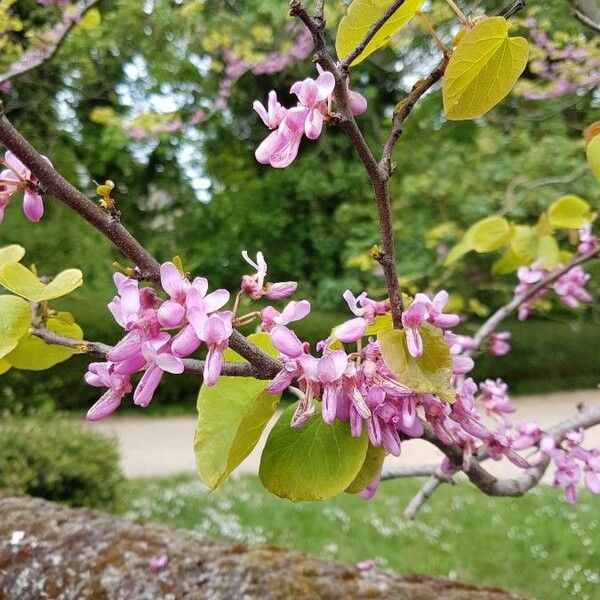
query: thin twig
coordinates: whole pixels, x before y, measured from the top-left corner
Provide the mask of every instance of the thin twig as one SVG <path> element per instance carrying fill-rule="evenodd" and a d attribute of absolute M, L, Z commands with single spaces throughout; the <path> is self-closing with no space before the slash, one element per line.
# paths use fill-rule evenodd
<path fill-rule="evenodd" d="M 97 358 L 106 358 L 107 354 L 114 348 L 109 345 L 97 342 L 93 342 L 66 337 L 42 327 L 31 329 L 31 334 L 41 339 L 49 344 L 62 346 L 73 349 L 78 353 L 84 353 Z M 263 377 L 250 363 L 224 363 L 222 370 L 221 375 L 241 377 L 252 377 L 264 379 L 268 379 L 270 377 Z M 185 372 L 202 375 L 204 369 L 205 361 L 193 359 L 183 359 Z"/>
<path fill-rule="evenodd" d="M 74 7 L 71 7 L 64 11 L 60 21 L 55 25 L 40 35 L 41 40 L 37 40 L 38 46 L 28 50 L 9 66 L 7 71 L 0 74 L 0 84 L 12 78 L 31 71 L 40 66 L 52 58 L 72 28 L 78 23 L 85 13 L 101 0 L 87 0 Z"/>
<path fill-rule="evenodd" d="M 439 470 L 439 465 L 417 465 L 413 466 L 404 466 L 385 470 L 382 474 L 381 481 L 393 480 L 394 479 L 410 477 L 428 477 L 436 474 Z"/>
<path fill-rule="evenodd" d="M 433 475 L 431 478 L 427 480 L 409 502 L 405 509 L 403 514 L 406 519 L 410 520 L 414 520 L 418 512 L 431 496 L 445 481 L 444 479 Z"/>
<path fill-rule="evenodd" d="M 114 216 L 106 213 L 96 204 L 88 199 L 57 172 L 48 163 L 14 127 L 3 113 L 2 105 L 0 102 L 0 142 L 17 156 L 38 180 L 44 191 L 52 195 L 75 212 L 95 228 L 136 265 L 138 278 L 160 284 L 160 264 L 129 232 Z M 280 369 L 279 363 L 243 337 L 238 331 L 234 331 L 229 341 L 230 347 L 251 363 L 262 378 L 273 377 Z"/>

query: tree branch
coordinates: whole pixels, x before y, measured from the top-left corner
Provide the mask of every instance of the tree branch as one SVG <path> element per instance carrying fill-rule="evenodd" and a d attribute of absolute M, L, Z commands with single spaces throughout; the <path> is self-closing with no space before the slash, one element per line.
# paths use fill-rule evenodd
<path fill-rule="evenodd" d="M 327 48 L 321 23 L 311 17 L 299 0 L 291 0 L 290 5 L 290 14 L 302 21 L 312 35 L 315 50 L 316 60 L 323 68 L 331 72 L 335 79 L 334 99 L 339 112 L 338 123 L 355 148 L 371 182 L 374 191 L 378 212 L 381 246 L 377 259 L 383 270 L 388 292 L 394 328 L 402 328 L 401 318 L 403 309 L 402 296 L 396 269 L 395 246 L 388 178 L 384 176 L 352 114 L 349 98 L 347 77 L 337 66 Z"/>
<path fill-rule="evenodd" d="M 38 42 L 40 46 L 28 50 L 20 56 L 21 57 L 11 64 L 6 72 L 0 74 L 0 84 L 14 77 L 18 76 L 35 69 L 52 58 L 70 31 L 79 21 L 85 13 L 101 0 L 87 0 L 72 7 L 68 7 L 63 13 L 59 22 L 49 29 L 41 34 L 41 38 Z"/>
<path fill-rule="evenodd" d="M 572 0 L 575 14 L 578 19 L 583 23 L 598 32 L 600 32 L 600 6 L 597 1 L 591 0 Z"/>
<path fill-rule="evenodd" d="M 42 327 L 31 329 L 31 334 L 41 339 L 48 344 L 63 346 L 74 350 L 78 353 L 83 353 L 88 354 L 94 357 L 105 359 L 107 355 L 113 348 L 112 346 L 97 342 L 92 342 L 70 338 L 66 337 Z M 256 370 L 254 366 L 249 363 L 224 363 L 222 370 L 222 375 L 241 377 L 254 377 L 260 379 L 268 379 L 271 377 L 264 377 L 264 374 Z M 185 372 L 202 375 L 204 370 L 205 361 L 193 359 L 183 359 Z"/>
<path fill-rule="evenodd" d="M 88 199 L 57 172 L 48 163 L 14 127 L 4 114 L 0 102 L 0 142 L 17 156 L 38 180 L 44 191 L 51 194 L 74 211 L 101 233 L 117 248 L 136 265 L 138 278 L 160 284 L 160 264 L 129 232 L 114 216 L 106 213 L 96 204 Z M 279 363 L 248 341 L 239 332 L 234 331 L 229 341 L 229 346 L 251 363 L 264 379 L 272 377 L 281 369 Z"/>

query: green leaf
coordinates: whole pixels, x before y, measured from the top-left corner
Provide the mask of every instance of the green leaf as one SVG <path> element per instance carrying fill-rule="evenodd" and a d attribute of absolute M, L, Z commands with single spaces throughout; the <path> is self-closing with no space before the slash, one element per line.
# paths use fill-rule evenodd
<path fill-rule="evenodd" d="M 483 219 L 472 225 L 465 234 L 465 242 L 469 245 L 476 251 L 480 253 L 491 252 L 507 244 L 510 238 L 510 226 L 507 220 L 502 217 L 496 216 L 492 216 Z"/>
<path fill-rule="evenodd" d="M 436 395 L 442 400 L 452 403 L 455 399 L 455 391 L 449 382 L 452 374 L 450 350 L 443 340 L 443 332 L 426 322 L 419 329 L 423 342 L 424 351 L 422 356 L 416 359 L 411 356 L 408 350 L 405 330 L 395 330 L 379 333 L 378 340 L 383 359 L 386 364 L 402 384 L 416 393 L 428 393 Z"/>
<path fill-rule="evenodd" d="M 22 337 L 15 349 L 3 358 L 14 367 L 20 369 L 38 371 L 48 369 L 68 359 L 79 352 L 73 349 L 62 346 L 49 344 L 32 335 Z M 78 340 L 83 340 L 83 332 L 78 325 L 69 323 L 56 317 L 51 317 L 47 319 L 46 328 L 61 335 Z"/>
<path fill-rule="evenodd" d="M 1 375 L 7 372 L 11 367 L 10 363 L 3 359 L 0 359 L 0 375 Z"/>
<path fill-rule="evenodd" d="M 0 267 L 8 263 L 17 263 L 22 259 L 25 254 L 25 250 L 22 246 L 18 245 L 10 245 L 0 249 Z"/>
<path fill-rule="evenodd" d="M 537 257 L 538 237 L 531 227 L 522 225 L 514 225 L 511 232 L 510 247 L 515 254 L 522 260 L 521 264 L 529 264 Z"/>
<path fill-rule="evenodd" d="M 202 386 L 199 394 L 197 406 L 198 418 L 194 441 L 194 449 L 199 476 L 203 483 L 212 489 L 216 489 L 228 478 L 231 473 L 250 453 L 255 446 L 268 422 L 275 413 L 281 395 L 265 392 L 268 382 L 250 377 L 234 377 L 222 376 L 213 387 Z M 269 336 L 265 332 L 249 336 L 249 340 L 273 357 L 277 355 L 276 349 L 271 345 Z M 235 351 L 229 350 L 225 354 L 226 360 L 230 362 L 244 361 Z"/>
<path fill-rule="evenodd" d="M 577 229 L 589 223 L 592 217 L 590 205 L 584 199 L 574 195 L 566 195 L 553 202 L 548 209 L 548 219 L 550 224 L 554 227 L 570 229 Z"/>
<path fill-rule="evenodd" d="M 592 172 L 596 179 L 600 182 L 600 135 L 597 135 L 591 139 L 587 145 L 586 150 L 586 154 L 589 166 Z"/>
<path fill-rule="evenodd" d="M 365 433 L 358 438 L 352 438 L 348 422 L 336 421 L 330 425 L 324 422 L 320 412 L 315 413 L 301 428 L 292 428 L 290 423 L 298 402 L 284 410 L 269 435 L 261 459 L 259 476 L 264 486 L 275 495 L 295 501 L 322 500 L 330 498 L 342 492 L 352 484 L 362 467 L 367 453 L 368 439 Z"/>
<path fill-rule="evenodd" d="M 447 266 L 451 265 L 464 255 L 474 249 L 467 241 L 463 240 L 451 249 L 445 258 L 444 265 Z"/>
<path fill-rule="evenodd" d="M 514 85 L 526 66 L 529 54 L 527 41 L 522 37 L 512 38 L 508 36 L 509 23 L 502 17 L 489 17 L 481 20 L 461 38 L 449 61 L 443 80 L 443 100 L 445 117 L 451 120 L 472 119 L 484 115 L 510 93 Z"/>
<path fill-rule="evenodd" d="M 43 284 L 34 273 L 19 263 L 8 263 L 0 267 L 0 285 L 18 295 L 31 301 L 38 302 L 55 299 L 64 296 L 83 284 L 83 276 L 80 270 L 76 269 L 69 269 L 64 271 L 59 274 L 48 284 Z"/>
<path fill-rule="evenodd" d="M 365 331 L 365 336 L 372 336 L 377 335 L 380 331 L 384 331 L 389 330 L 393 328 L 392 318 L 391 314 L 386 314 L 384 315 L 380 315 L 376 317 L 373 324 L 368 326 Z"/>
<path fill-rule="evenodd" d="M 521 258 L 510 248 L 498 259 L 494 262 L 491 268 L 491 273 L 495 275 L 501 275 L 511 273 L 518 269 L 522 265 L 524 264 Z"/>
<path fill-rule="evenodd" d="M 544 235 L 539 238 L 538 244 L 537 257 L 541 260 L 541 265 L 544 269 L 551 270 L 555 268 L 560 263 L 560 250 L 557 242 L 552 235 Z"/>
<path fill-rule="evenodd" d="M 369 445 L 362 467 L 353 482 L 347 487 L 345 491 L 351 494 L 355 494 L 360 492 L 370 484 L 381 471 L 386 452 L 380 447 L 376 447 Z"/>
<path fill-rule="evenodd" d="M 348 12 L 341 20 L 339 25 L 336 40 L 336 51 L 339 59 L 342 60 L 355 49 L 365 36 L 373 24 L 384 14 L 391 4 L 391 0 L 354 0 L 348 8 Z M 363 52 L 354 60 L 351 66 L 359 64 L 373 52 L 388 42 L 394 34 L 410 21 L 419 10 L 425 0 L 406 0 L 381 28 L 367 45 Z"/>
<path fill-rule="evenodd" d="M 20 338 L 26 334 L 31 324 L 31 309 L 28 303 L 24 300 L 16 296 L 8 295 L 0 295 L 0 358 L 4 357 L 14 349 L 19 342 Z"/>

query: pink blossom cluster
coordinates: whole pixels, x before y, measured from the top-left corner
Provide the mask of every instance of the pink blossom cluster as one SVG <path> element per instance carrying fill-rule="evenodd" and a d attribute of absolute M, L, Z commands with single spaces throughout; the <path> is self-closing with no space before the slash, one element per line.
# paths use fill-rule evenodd
<path fill-rule="evenodd" d="M 28 219 L 33 222 L 39 222 L 43 216 L 44 210 L 44 205 L 38 180 L 34 177 L 29 169 L 11 152 L 7 151 L 2 162 L 6 168 L 0 172 L 0 224 L 3 221 L 5 209 L 14 194 L 18 192 L 23 192 L 23 212 Z M 51 167 L 52 165 L 48 158 L 43 157 Z"/>
<path fill-rule="evenodd" d="M 593 494 L 600 494 L 600 448 L 595 448 L 591 450 L 586 450 L 582 446 L 585 434 L 583 428 L 566 432 L 561 442 L 557 443 L 551 436 L 544 436 L 539 445 L 540 451 L 533 461 L 538 462 L 544 456 L 550 459 L 555 468 L 553 484 L 556 487 L 564 487 L 566 500 L 575 505 L 577 497 L 576 487 L 581 483 L 582 476 L 585 487 Z"/>
<path fill-rule="evenodd" d="M 531 38 L 535 45 L 535 51 L 529 65 L 530 71 L 537 76 L 538 80 L 533 83 L 529 82 L 521 82 L 517 89 L 527 100 L 544 100 L 586 90 L 592 90 L 600 84 L 600 61 L 595 44 L 588 44 L 580 39 L 574 38 L 559 41 L 551 40 L 541 28 L 537 20 L 531 16 L 524 20 L 524 24 L 529 30 Z"/>
<path fill-rule="evenodd" d="M 282 106 L 275 91 L 269 92 L 267 107 L 258 101 L 254 102 L 253 107 L 267 127 L 271 132 L 256 150 L 255 155 L 259 163 L 278 168 L 284 168 L 290 165 L 297 156 L 301 141 L 304 135 L 311 140 L 315 140 L 320 136 L 325 119 L 329 116 L 333 93 L 336 83 L 333 73 L 323 70 L 318 66 L 319 74 L 316 80 L 310 78 L 294 83 L 289 91 L 299 99 L 297 105 L 289 109 Z M 357 116 L 365 112 L 367 107 L 367 100 L 357 92 L 350 91 L 349 96 L 352 113 Z"/>
<path fill-rule="evenodd" d="M 591 276 L 584 271 L 580 265 L 571 268 L 550 285 L 540 288 L 528 299 L 519 305 L 518 316 L 519 321 L 527 319 L 534 304 L 552 290 L 556 293 L 562 303 L 573 310 L 583 304 L 591 302 L 593 298 L 585 288 Z M 516 287 L 514 293 L 516 298 L 526 293 L 533 287 L 539 284 L 547 276 L 552 273 L 543 268 L 539 262 L 535 262 L 530 265 L 520 267 L 517 272 L 519 283 Z M 587 241 L 580 243 L 580 248 L 597 243 L 591 235 L 585 236 Z M 563 268 L 558 265 L 557 269 Z"/>
<path fill-rule="evenodd" d="M 165 372 L 179 375 L 184 369 L 183 358 L 192 355 L 202 344 L 208 349 L 204 365 L 204 384 L 214 386 L 220 374 L 223 362 L 223 354 L 233 330 L 233 312 L 220 310 L 229 300 L 229 292 L 221 288 L 208 294 L 208 283 L 205 278 L 197 277 L 191 281 L 171 262 L 161 265 L 161 289 L 169 298 L 161 299 L 151 287 L 140 288 L 137 280 L 118 273 L 113 277 L 118 293 L 108 306 L 114 318 L 127 333 L 107 355 L 107 362 L 90 364 L 85 377 L 87 384 L 108 389 L 86 414 L 89 420 L 101 419 L 116 410 L 125 395 L 132 391 L 131 377 L 136 373 L 143 373 L 133 393 L 134 404 L 147 407 Z"/>

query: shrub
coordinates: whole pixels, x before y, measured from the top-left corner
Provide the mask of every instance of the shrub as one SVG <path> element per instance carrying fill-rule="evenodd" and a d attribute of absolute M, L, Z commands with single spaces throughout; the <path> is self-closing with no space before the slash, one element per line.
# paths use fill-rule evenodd
<path fill-rule="evenodd" d="M 38 418 L 7 417 L 0 425 L 0 488 L 12 494 L 26 494 L 64 503 L 71 506 L 83 506 L 108 510 L 119 509 L 124 478 L 119 466 L 119 456 L 115 440 L 96 433 L 86 431 L 76 423 L 54 417 Z"/>

